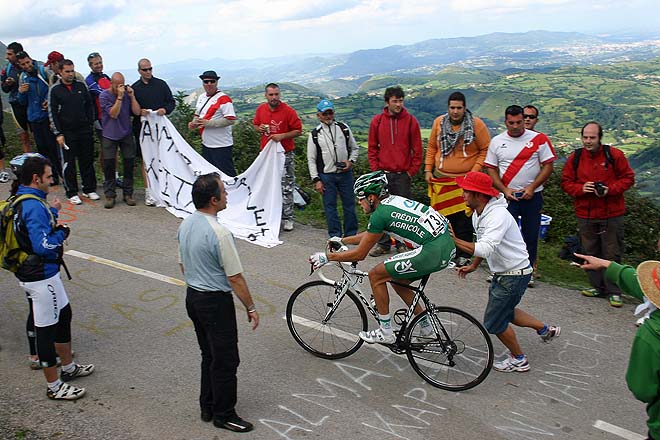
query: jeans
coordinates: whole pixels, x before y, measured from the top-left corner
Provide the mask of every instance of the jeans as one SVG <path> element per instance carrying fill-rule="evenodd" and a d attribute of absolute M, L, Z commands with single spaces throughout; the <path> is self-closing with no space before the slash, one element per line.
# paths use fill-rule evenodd
<path fill-rule="evenodd" d="M 524 293 L 531 278 L 531 274 L 519 276 L 517 275 L 494 275 L 489 288 L 489 297 L 484 316 L 484 326 L 489 333 L 497 335 L 504 332 L 512 321 L 514 317 L 514 310 L 521 300 Z"/>
<path fill-rule="evenodd" d="M 213 414 L 214 419 L 224 420 L 234 414 L 237 397 L 237 369 L 240 361 L 237 342 L 237 325 L 233 297 L 230 292 L 200 292 L 188 286 L 186 300 L 186 310 L 193 323 L 202 356 L 201 367 L 201 384 L 199 401 L 201 409 Z"/>
<path fill-rule="evenodd" d="M 232 154 L 233 150 L 233 146 L 217 148 L 209 148 L 202 144 L 202 157 L 208 162 L 230 177 L 236 177 L 236 172 L 234 166 Z"/>
<path fill-rule="evenodd" d="M 582 250 L 585 255 L 590 255 L 620 263 L 624 247 L 624 216 L 620 216 L 607 219 L 586 219 L 578 218 L 577 220 Z M 616 284 L 605 279 L 604 271 L 598 270 L 586 270 L 591 284 L 600 294 L 609 295 L 620 295 L 621 291 Z"/>
<path fill-rule="evenodd" d="M 385 172 L 388 182 L 389 194 L 401 196 L 409 199 L 412 198 L 411 187 L 411 177 L 405 172 L 401 172 L 397 173 L 393 172 Z M 389 249 L 391 244 L 390 234 L 384 233 L 378 242 L 378 246 Z M 396 241 L 395 245 L 401 245 L 402 243 Z"/>
<path fill-rule="evenodd" d="M 521 232 L 528 251 L 530 263 L 533 265 L 537 257 L 538 241 L 540 226 L 540 220 L 541 210 L 543 206 L 543 196 L 542 191 L 534 193 L 533 197 L 528 200 L 508 201 L 508 210 L 517 221 L 519 215 L 521 218 Z"/>
<path fill-rule="evenodd" d="M 326 218 L 329 237 L 338 236 L 336 237 L 349 236 L 357 234 L 358 225 L 353 188 L 354 183 L 352 170 L 348 170 L 350 171 L 337 173 L 320 173 L 319 176 L 324 186 L 324 192 L 322 196 L 324 210 Z M 338 195 L 341 199 L 344 224 L 343 232 L 337 209 L 337 199 Z"/>

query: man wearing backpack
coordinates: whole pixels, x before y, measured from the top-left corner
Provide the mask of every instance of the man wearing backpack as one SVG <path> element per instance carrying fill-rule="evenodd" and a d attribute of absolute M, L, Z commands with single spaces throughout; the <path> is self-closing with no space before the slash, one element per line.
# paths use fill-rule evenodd
<path fill-rule="evenodd" d="M 625 207 L 624 192 L 634 185 L 634 173 L 622 151 L 611 146 L 602 144 L 603 129 L 599 123 L 592 121 L 584 125 L 581 132 L 583 148 L 578 149 L 569 156 L 562 172 L 561 187 L 566 193 L 574 198 L 574 205 L 583 253 L 607 260 L 621 262 L 623 251 L 624 219 Z M 608 297 L 611 307 L 622 307 L 621 291 L 616 285 L 606 279 L 601 271 L 587 270 L 592 289 L 583 290 L 581 294 L 591 297 Z"/>
<path fill-rule="evenodd" d="M 308 168 L 316 191 L 322 195 L 323 205 L 325 213 L 329 237 L 344 237 L 357 235 L 358 224 L 353 193 L 353 166 L 358 157 L 359 148 L 349 127 L 342 122 L 334 121 L 334 106 L 332 102 L 324 99 L 317 104 L 317 114 L 320 124 L 312 130 L 308 137 L 307 150 Z M 343 210 L 344 224 L 343 231 L 337 210 L 337 199 L 338 195 L 341 199 Z"/>
<path fill-rule="evenodd" d="M 56 197 L 50 206 L 46 200 L 53 179 L 52 166 L 47 159 L 39 155 L 30 155 L 25 159 L 18 174 L 20 180 L 14 184 L 16 198 L 27 195 L 20 203 L 16 203 L 13 226 L 20 249 L 27 254 L 27 258 L 16 268 L 15 275 L 18 279 L 20 287 L 26 291 L 32 303 L 37 342 L 37 352 L 48 384 L 47 397 L 56 400 L 75 400 L 85 395 L 85 389 L 69 385 L 67 381 L 89 375 L 94 371 L 94 364 L 80 365 L 73 362 L 71 348 L 71 309 L 68 298 L 60 277 L 60 266 L 62 262 L 63 244 L 69 234 L 69 227 L 56 224 L 57 213 L 62 207 L 61 202 Z M 62 370 L 59 376 L 57 369 L 57 355 L 61 358 Z"/>
<path fill-rule="evenodd" d="M 50 129 L 50 122 L 48 116 L 48 96 L 50 76 L 41 62 L 32 60 L 26 52 L 22 51 L 15 55 L 22 70 L 19 82 L 18 99 L 21 104 L 27 105 L 27 118 L 34 136 L 38 152 L 48 158 L 53 165 L 53 177 L 54 185 L 59 184 L 59 177 L 61 173 L 61 166 L 60 155 L 54 135 Z"/>

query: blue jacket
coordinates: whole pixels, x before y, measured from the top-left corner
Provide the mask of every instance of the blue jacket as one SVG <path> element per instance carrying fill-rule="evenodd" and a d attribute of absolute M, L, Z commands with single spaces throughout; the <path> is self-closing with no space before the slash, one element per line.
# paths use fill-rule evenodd
<path fill-rule="evenodd" d="M 48 86 L 49 77 L 44 68 L 42 63 L 38 61 L 33 61 L 34 65 L 34 71 L 30 73 L 26 72 L 22 72 L 20 76 L 20 83 L 29 83 L 29 90 L 25 93 L 18 93 L 18 101 L 22 104 L 27 106 L 28 122 L 40 122 L 48 119 L 48 111 L 42 107 L 44 102 L 48 99 L 49 84 Z"/>
<path fill-rule="evenodd" d="M 15 276 L 21 281 L 25 282 L 38 281 L 50 278 L 59 272 L 60 261 L 63 253 L 63 244 L 65 240 L 65 231 L 55 229 L 57 216 L 57 209 L 50 207 L 46 208 L 41 201 L 30 199 L 20 202 L 17 211 L 18 215 L 14 223 L 17 239 L 22 249 L 31 255 L 21 266 Z M 31 194 L 44 199 L 46 204 L 46 194 L 40 190 L 20 185 L 16 195 Z"/>

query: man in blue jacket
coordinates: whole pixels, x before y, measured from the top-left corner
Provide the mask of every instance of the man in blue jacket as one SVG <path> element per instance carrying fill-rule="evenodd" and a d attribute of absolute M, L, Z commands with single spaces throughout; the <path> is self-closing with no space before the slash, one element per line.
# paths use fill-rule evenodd
<path fill-rule="evenodd" d="M 59 178 L 61 171 L 60 154 L 53 134 L 50 129 L 50 123 L 48 117 L 48 97 L 50 75 L 41 62 L 32 60 L 24 50 L 15 55 L 22 72 L 19 77 L 18 100 L 21 104 L 27 105 L 27 118 L 34 136 L 38 152 L 48 158 L 53 165 L 53 185 L 59 184 Z"/>
<path fill-rule="evenodd" d="M 71 347 L 71 308 L 60 275 L 64 242 L 69 234 L 69 227 L 56 224 L 57 215 L 62 206 L 60 201 L 55 197 L 50 207 L 46 200 L 53 178 L 51 163 L 41 155 L 27 154 L 22 164 L 17 164 L 15 158 L 11 164 L 20 168 L 18 181 L 14 183 L 12 193 L 17 196 L 26 195 L 34 196 L 17 204 L 14 227 L 19 245 L 29 256 L 15 273 L 20 285 L 27 293 L 32 302 L 38 354 L 48 386 L 47 397 L 56 400 L 75 400 L 85 395 L 85 389 L 69 385 L 68 381 L 91 374 L 94 370 L 94 364 L 80 365 L 73 362 Z M 61 358 L 62 370 L 59 376 L 57 369 L 57 355 Z"/>

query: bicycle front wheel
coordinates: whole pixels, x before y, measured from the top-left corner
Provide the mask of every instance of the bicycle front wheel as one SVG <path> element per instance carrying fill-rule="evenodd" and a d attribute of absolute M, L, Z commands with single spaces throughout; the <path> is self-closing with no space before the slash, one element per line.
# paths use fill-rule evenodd
<path fill-rule="evenodd" d="M 323 281 L 317 280 L 301 285 L 290 297 L 286 309 L 286 318 L 288 327 L 293 337 L 299 345 L 309 352 L 319 357 L 329 359 L 339 359 L 349 356 L 359 349 L 363 342 L 358 335 L 358 331 L 366 331 L 368 323 L 366 314 L 359 300 L 353 292 L 349 290 L 330 316 L 326 317 L 336 301 L 335 287 Z"/>
<path fill-rule="evenodd" d="M 484 327 L 471 315 L 459 309 L 439 306 L 421 313 L 413 319 L 406 333 L 406 351 L 408 359 L 414 370 L 426 381 L 433 386 L 450 391 L 462 391 L 475 387 L 487 377 L 492 367 L 494 355 L 492 343 Z"/>

